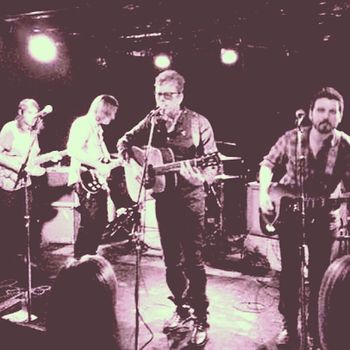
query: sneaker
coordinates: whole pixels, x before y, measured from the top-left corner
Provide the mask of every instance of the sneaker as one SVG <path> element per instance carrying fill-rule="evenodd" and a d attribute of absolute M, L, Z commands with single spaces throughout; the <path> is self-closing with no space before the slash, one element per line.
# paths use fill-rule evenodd
<path fill-rule="evenodd" d="M 191 337 L 190 343 L 196 347 L 203 347 L 208 341 L 208 337 L 207 330 L 209 326 L 206 320 L 196 319 L 194 325 Z"/>
<path fill-rule="evenodd" d="M 165 322 L 163 329 L 163 333 L 168 333 L 186 326 L 186 323 L 193 319 L 192 313 L 190 307 L 186 305 L 187 306 L 178 307 L 170 319 Z"/>
<path fill-rule="evenodd" d="M 296 343 L 298 339 L 297 332 L 296 330 L 291 330 L 287 325 L 285 321 L 279 334 L 277 335 L 276 340 L 276 344 L 279 345 L 287 345 L 289 344 Z"/>

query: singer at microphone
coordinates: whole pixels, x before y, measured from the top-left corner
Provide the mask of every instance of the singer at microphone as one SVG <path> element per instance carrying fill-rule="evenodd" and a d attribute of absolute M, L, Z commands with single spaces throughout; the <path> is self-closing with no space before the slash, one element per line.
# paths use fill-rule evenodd
<path fill-rule="evenodd" d="M 52 105 L 46 105 L 42 110 L 38 112 L 36 116 L 37 118 L 46 116 L 47 115 L 53 112 L 53 108 Z"/>
<path fill-rule="evenodd" d="M 159 107 L 157 107 L 155 108 L 149 112 L 148 116 L 152 118 L 154 118 L 161 117 L 164 113 L 163 109 Z"/>

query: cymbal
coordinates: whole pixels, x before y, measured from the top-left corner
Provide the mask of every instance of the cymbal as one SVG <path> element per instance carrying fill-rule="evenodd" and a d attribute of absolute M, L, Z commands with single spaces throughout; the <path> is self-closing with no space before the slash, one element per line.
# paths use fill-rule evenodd
<path fill-rule="evenodd" d="M 237 146 L 237 144 L 232 142 L 220 141 L 216 141 L 216 144 L 219 144 L 231 146 Z"/>
<path fill-rule="evenodd" d="M 228 161 L 233 160 L 237 161 L 237 160 L 241 161 L 242 159 L 241 157 L 231 156 L 227 156 L 219 152 L 218 155 L 219 155 L 219 159 L 222 161 Z"/>
<path fill-rule="evenodd" d="M 215 176 L 215 180 L 219 181 L 223 181 L 233 179 L 240 179 L 241 177 L 242 176 L 235 175 L 219 174 Z"/>

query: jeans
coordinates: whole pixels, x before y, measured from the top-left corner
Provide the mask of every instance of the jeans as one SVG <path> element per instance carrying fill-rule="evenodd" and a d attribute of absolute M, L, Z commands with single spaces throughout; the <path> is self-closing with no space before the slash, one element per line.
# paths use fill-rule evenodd
<path fill-rule="evenodd" d="M 167 194 L 163 194 L 156 199 L 156 212 L 158 223 L 166 270 L 166 281 L 169 288 L 173 295 L 174 301 L 177 306 L 188 303 L 193 307 L 196 316 L 206 319 L 207 310 L 209 303 L 206 294 L 206 285 L 207 281 L 204 264 L 202 256 L 204 223 L 205 203 L 204 195 L 202 189 L 198 189 L 186 195 L 175 191 Z"/>
<path fill-rule="evenodd" d="M 292 214 L 285 218 L 283 225 L 280 230 L 279 234 L 281 257 L 280 294 L 279 311 L 284 317 L 288 326 L 296 331 L 299 306 L 299 290 L 301 279 L 301 269 L 300 246 L 302 243 L 302 228 L 300 215 Z M 311 335 L 318 338 L 318 296 L 321 282 L 324 274 L 330 263 L 334 233 L 329 229 L 331 219 L 328 213 L 320 211 L 307 216 L 305 227 L 305 242 L 308 249 L 308 273 L 309 289 L 308 312 L 308 328 Z"/>
<path fill-rule="evenodd" d="M 85 254 L 96 254 L 97 249 L 99 244 L 105 227 L 107 223 L 107 191 L 101 190 L 95 194 L 90 194 L 84 190 L 80 184 L 76 184 L 75 190 L 79 198 L 80 205 L 78 208 L 81 218 L 76 241 L 74 247 L 74 253 L 75 257 L 79 257 Z"/>

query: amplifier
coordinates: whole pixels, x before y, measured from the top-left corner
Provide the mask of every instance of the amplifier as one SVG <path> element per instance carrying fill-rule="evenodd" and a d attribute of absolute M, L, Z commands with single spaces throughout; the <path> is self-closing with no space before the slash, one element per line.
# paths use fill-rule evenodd
<path fill-rule="evenodd" d="M 80 222 L 80 216 L 75 209 L 75 194 L 72 188 L 67 186 L 68 174 L 68 167 L 52 167 L 47 170 L 47 198 L 49 199 L 50 211 L 48 218 L 43 224 L 41 234 L 41 241 L 42 245 L 46 245 L 50 243 L 62 243 L 71 244 L 75 242 Z"/>

